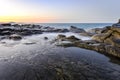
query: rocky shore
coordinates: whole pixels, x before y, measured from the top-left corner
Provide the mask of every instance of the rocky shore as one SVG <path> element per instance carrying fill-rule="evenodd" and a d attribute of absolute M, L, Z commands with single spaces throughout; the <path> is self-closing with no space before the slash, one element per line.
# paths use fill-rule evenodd
<path fill-rule="evenodd" d="M 5 38 L 9 38 L 12 34 L 12 38 L 14 34 L 16 36 L 13 38 L 17 37 L 18 39 L 18 36 L 22 38 L 22 36 L 28 36 L 36 34 L 41 34 L 45 32 L 52 32 L 50 33 L 54 32 L 58 33 L 59 31 L 60 33 L 69 32 L 69 30 L 67 29 L 59 29 L 47 26 L 44 26 L 32 24 L 25 24 L 11 23 L 3 23 L 5 24 L 0 24 L 0 36 L 5 36 L 1 38 L 3 39 Z"/>
<path fill-rule="evenodd" d="M 8 23 L 0 24 L 0 36 L 2 36 L 1 39 L 5 39 L 20 40 L 23 38 L 21 37 L 33 35 L 36 34 L 53 33 L 65 33 L 70 32 L 78 34 L 81 36 L 88 36 L 92 39 L 88 40 L 83 40 L 78 38 L 73 35 L 72 35 L 68 37 L 66 37 L 66 36 L 62 34 L 63 35 L 59 35 L 52 41 L 58 44 L 56 45 L 67 47 L 73 46 L 83 48 L 97 51 L 101 53 L 103 53 L 105 54 L 114 56 L 120 58 L 120 19 L 119 22 L 115 24 L 114 24 L 111 26 L 107 26 L 103 28 L 96 28 L 86 31 L 83 29 L 75 27 L 76 26 L 71 26 L 70 29 L 63 29 L 55 28 L 47 26 L 48 27 L 39 25 L 31 24 L 22 24 L 12 23 Z M 62 41 L 69 41 L 69 43 L 65 43 Z M 45 40 L 48 40 L 48 37 L 44 37 Z"/>
<path fill-rule="evenodd" d="M 118 55 L 119 55 L 119 46 L 117 42 L 119 42 L 119 26 L 118 28 L 119 23 L 103 28 L 97 28 L 86 31 L 86 30 L 72 26 L 68 29 L 59 29 L 57 28 L 47 27 L 39 25 L 25 24 L 1 24 L 0 30 L 1 30 L 0 34 L 1 38 L 0 43 L 0 80 L 119 80 L 120 78 L 120 63 L 119 59 L 108 57 L 99 53 L 104 53 L 110 55 L 120 58 Z M 91 38 L 87 40 L 85 40 L 78 36 L 85 36 Z M 11 34 L 3 34 L 3 32 L 8 32 Z M 37 30 L 38 32 L 35 31 Z M 31 32 L 29 33 L 26 32 Z M 38 35 L 35 34 L 40 34 Z M 65 34 L 70 34 L 68 35 Z"/>
<path fill-rule="evenodd" d="M 84 31 L 81 31 L 81 33 L 77 31 L 77 33 L 81 34 L 79 35 L 83 34 L 82 35 L 84 34 L 84 36 L 91 36 L 91 40 L 84 40 L 78 39 L 74 36 L 67 37 L 63 35 L 58 35 L 58 38 L 57 36 L 56 41 L 69 41 L 72 43 L 66 43 L 56 44 L 60 46 L 60 45 L 66 47 L 74 46 L 77 47 L 84 48 L 97 51 L 98 52 L 103 53 L 107 55 L 111 55 L 115 57 L 120 58 L 120 19 L 119 22 L 115 24 L 114 24 L 111 26 L 107 26 L 103 28 L 97 28 L 86 31 L 82 30 Z"/>

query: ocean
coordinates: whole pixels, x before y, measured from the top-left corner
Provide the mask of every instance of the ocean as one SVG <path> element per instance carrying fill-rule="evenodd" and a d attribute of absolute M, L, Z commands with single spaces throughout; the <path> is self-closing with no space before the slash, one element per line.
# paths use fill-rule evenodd
<path fill-rule="evenodd" d="M 71 26 L 75 26 L 80 28 L 87 29 L 97 28 L 101 28 L 106 26 L 110 26 L 114 23 L 38 23 L 43 26 L 48 26 L 58 28 L 69 28 Z"/>

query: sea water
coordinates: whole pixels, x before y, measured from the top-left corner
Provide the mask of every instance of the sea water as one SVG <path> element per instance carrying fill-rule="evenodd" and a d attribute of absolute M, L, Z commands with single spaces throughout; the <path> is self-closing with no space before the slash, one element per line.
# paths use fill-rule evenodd
<path fill-rule="evenodd" d="M 38 23 L 43 26 L 48 26 L 58 28 L 69 28 L 71 26 L 75 26 L 79 28 L 87 29 L 98 28 L 102 28 L 106 26 L 110 26 L 114 23 Z"/>

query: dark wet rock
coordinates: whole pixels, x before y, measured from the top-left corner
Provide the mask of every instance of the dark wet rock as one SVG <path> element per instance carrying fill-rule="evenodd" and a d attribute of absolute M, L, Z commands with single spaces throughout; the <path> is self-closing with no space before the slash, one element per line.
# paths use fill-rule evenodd
<path fill-rule="evenodd" d="M 69 32 L 69 30 L 67 29 L 62 29 L 50 28 L 46 28 L 46 29 L 41 31 L 46 32 L 53 32 L 62 33 Z"/>
<path fill-rule="evenodd" d="M 74 47 L 75 46 L 74 43 L 66 43 L 62 42 L 64 43 L 56 44 L 56 46 L 67 47 Z"/>
<path fill-rule="evenodd" d="M 62 34 L 58 35 L 56 40 L 60 41 L 58 40 L 63 41 L 76 41 L 81 40 L 79 39 L 72 35 L 72 36 L 65 37 L 67 36 L 64 35 L 60 35 Z"/>
<path fill-rule="evenodd" d="M 14 33 L 13 32 L 14 30 L 10 28 L 1 28 L 0 31 L 0 35 L 2 36 L 6 35 L 10 35 Z"/>
<path fill-rule="evenodd" d="M 4 26 L 11 26 L 11 24 L 9 23 L 4 23 L 0 25 Z"/>
<path fill-rule="evenodd" d="M 44 40 L 48 40 L 48 37 L 44 37 Z"/>
<path fill-rule="evenodd" d="M 0 33 L 0 35 L 3 35 L 1 36 L 6 35 L 18 34 L 23 36 L 27 36 L 35 34 L 42 34 L 44 32 L 53 32 L 60 33 L 69 32 L 69 30 L 67 29 L 60 29 L 47 26 L 49 27 L 47 27 L 33 24 L 19 24 L 15 23 L 11 24 L 10 25 L 6 23 L 7 24 L 1 24 Z"/>
<path fill-rule="evenodd" d="M 13 34 L 9 31 L 2 31 L 0 34 L 0 35 L 4 36 L 5 35 L 9 35 Z"/>
<path fill-rule="evenodd" d="M 78 33 L 82 33 L 86 32 L 84 29 L 78 28 L 74 26 L 71 26 L 70 28 L 70 32 Z"/>
<path fill-rule="evenodd" d="M 22 44 L 29 45 L 36 44 L 36 42 L 27 42 L 25 43 Z"/>
<path fill-rule="evenodd" d="M 12 35 L 11 36 L 10 34 L 9 39 L 16 40 L 21 40 L 23 38 L 19 35 L 15 34 Z"/>
<path fill-rule="evenodd" d="M 81 39 L 79 39 L 74 36 L 70 36 L 66 38 L 67 40 L 72 41 L 77 41 Z"/>
<path fill-rule="evenodd" d="M 70 32 L 69 31 L 68 29 L 61 29 L 57 32 L 64 32 L 62 33 L 66 32 Z"/>

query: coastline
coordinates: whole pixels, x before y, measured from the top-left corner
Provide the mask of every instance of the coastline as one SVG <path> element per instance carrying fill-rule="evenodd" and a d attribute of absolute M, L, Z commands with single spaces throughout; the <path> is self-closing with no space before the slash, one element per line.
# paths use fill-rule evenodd
<path fill-rule="evenodd" d="M 101 48 L 105 48 L 95 44 L 104 44 L 94 40 L 92 40 L 93 35 L 100 34 L 100 32 L 104 29 L 102 28 L 96 28 L 89 31 L 84 30 L 84 29 L 73 26 L 72 26 L 68 29 L 66 29 L 62 28 L 62 29 L 45 26 L 29 24 L 30 25 L 26 24 L 22 25 L 23 24 L 17 24 L 10 26 L 9 27 L 7 23 L 7 26 L 1 27 L 0 30 L 0 35 L 2 35 L 0 42 L 0 74 L 0 79 L 3 80 L 17 80 L 15 79 L 22 80 L 41 80 L 39 79 L 46 80 L 97 80 L 119 80 L 120 76 L 120 63 L 119 59 L 107 56 L 104 55 L 95 51 L 96 49 L 104 50 Z M 91 50 L 86 50 L 89 49 Z"/>
<path fill-rule="evenodd" d="M 85 29 L 73 26 L 70 26 L 69 30 L 68 28 L 58 28 L 46 26 L 41 25 L 37 24 L 20 24 L 12 22 L 13 23 L 5 23 L 1 24 L 0 31 L 1 31 L 0 34 L 2 36 L 1 39 L 2 40 L 4 41 L 4 39 L 17 40 L 21 40 L 24 36 L 28 36 L 40 34 L 51 33 L 55 33 L 54 40 L 52 41 L 56 40 L 60 41 L 60 40 L 64 41 L 68 41 L 72 42 L 72 44 L 73 46 L 83 48 L 92 50 L 106 54 L 108 54 L 109 56 L 109 54 L 114 56 L 120 58 L 119 50 L 118 50 L 119 48 L 113 44 L 102 42 L 100 41 L 102 41 L 99 36 L 95 36 L 98 35 L 103 34 L 102 36 L 104 39 L 102 40 L 106 39 L 103 37 L 107 37 L 103 35 L 107 34 L 109 37 L 109 29 L 114 27 L 110 26 L 99 28 L 94 28 L 87 30 L 83 30 Z M 48 37 L 44 36 L 44 40 L 49 39 Z M 78 40 L 74 40 L 74 39 L 71 41 L 72 38 L 78 38 Z M 118 38 L 119 33 L 114 35 L 115 36 L 117 35 Z M 104 31 L 108 31 L 108 33 L 104 33 Z M 59 36 L 60 35 L 64 35 L 64 37 Z M 71 39 L 67 39 L 67 37 L 70 37 L 70 38 Z M 65 44 L 63 45 L 68 45 L 69 48 L 69 44 Z M 118 22 L 117 24 L 113 24 L 115 25 L 119 24 Z M 73 37 L 70 36 L 75 36 Z M 6 42 L 1 42 L 4 43 Z M 112 51 L 109 50 L 111 49 Z M 58 39 L 57 38 L 58 35 Z M 114 41 L 113 42 L 114 44 Z"/>

